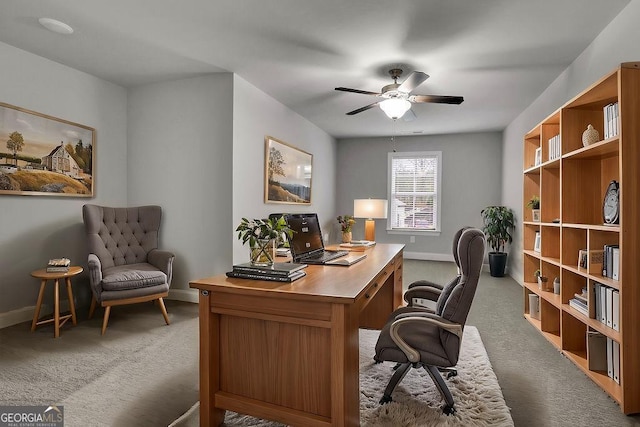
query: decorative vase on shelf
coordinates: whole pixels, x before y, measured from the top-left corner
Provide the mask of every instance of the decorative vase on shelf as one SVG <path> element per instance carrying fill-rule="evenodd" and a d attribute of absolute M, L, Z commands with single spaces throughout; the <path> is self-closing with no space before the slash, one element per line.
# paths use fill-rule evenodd
<path fill-rule="evenodd" d="M 583 132 L 582 137 L 582 142 L 585 147 L 589 145 L 599 141 L 599 134 L 597 130 L 590 124 L 589 124 L 586 130 Z"/>
<path fill-rule="evenodd" d="M 254 243 L 250 247 L 250 263 L 255 266 L 265 267 L 266 266 L 272 266 L 274 263 L 275 245 L 276 239 L 256 239 Z"/>
<path fill-rule="evenodd" d="M 342 242 L 345 243 L 350 243 L 352 240 L 352 232 L 350 231 L 346 232 L 342 232 Z"/>

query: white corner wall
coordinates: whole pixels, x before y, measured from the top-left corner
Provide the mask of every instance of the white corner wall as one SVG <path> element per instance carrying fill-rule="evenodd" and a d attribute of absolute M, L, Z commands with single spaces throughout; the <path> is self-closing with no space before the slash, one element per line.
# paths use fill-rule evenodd
<path fill-rule="evenodd" d="M 0 42 L 0 57 L 2 61 L 2 78 L 0 82 L 0 101 L 9 104 L 96 128 L 95 198 L 79 198 L 40 196 L 18 196 L 0 195 L 0 315 L 20 311 L 32 315 L 39 288 L 38 281 L 30 277 L 30 271 L 45 267 L 49 258 L 66 256 L 75 264 L 86 267 L 87 252 L 82 221 L 82 205 L 88 203 L 118 205 L 126 205 L 127 163 L 126 142 L 126 92 L 124 88 Z M 75 296 L 81 302 L 90 299 L 86 273 L 73 281 Z M 52 287 L 48 287 L 45 303 L 51 301 Z M 25 313 L 18 313 L 15 317 L 19 318 Z"/>
<path fill-rule="evenodd" d="M 542 94 L 505 129 L 503 140 L 503 175 L 502 184 L 503 204 L 512 207 L 516 213 L 518 221 L 521 221 L 523 205 L 523 188 L 522 181 L 523 161 L 522 156 L 523 136 L 537 124 L 582 91 L 623 62 L 640 61 L 640 50 L 637 45 L 640 38 L 640 27 L 637 22 L 640 15 L 640 0 L 632 0 L 619 14 L 581 54 Z M 522 247 L 521 225 L 517 227 L 511 251 L 513 255 L 509 257 L 509 275 L 523 284 Z"/>
<path fill-rule="evenodd" d="M 229 228 L 228 239 L 233 239 L 233 262 L 238 263 L 248 261 L 248 249 L 237 239 L 237 235 L 232 232 L 243 217 L 256 218 L 266 218 L 271 213 L 296 212 L 317 212 L 324 232 L 329 232 L 335 211 L 336 171 L 336 141 L 325 132 L 238 76 L 234 74 L 233 115 L 233 230 Z M 313 154 L 311 205 L 276 204 L 264 202 L 264 171 L 265 157 L 264 138 L 268 135 Z"/>

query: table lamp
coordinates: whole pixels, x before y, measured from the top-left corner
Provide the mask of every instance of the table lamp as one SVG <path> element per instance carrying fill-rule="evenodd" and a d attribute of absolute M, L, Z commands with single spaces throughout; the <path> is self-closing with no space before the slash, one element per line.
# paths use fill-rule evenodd
<path fill-rule="evenodd" d="M 359 218 L 367 218 L 365 222 L 365 240 L 371 241 L 375 241 L 375 224 L 374 219 L 383 219 L 387 218 L 387 200 L 383 199 L 354 199 L 354 217 Z"/>

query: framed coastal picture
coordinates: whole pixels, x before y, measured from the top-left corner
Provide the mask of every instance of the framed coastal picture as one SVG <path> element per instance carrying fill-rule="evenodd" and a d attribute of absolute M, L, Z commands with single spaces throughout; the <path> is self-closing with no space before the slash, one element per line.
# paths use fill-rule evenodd
<path fill-rule="evenodd" d="M 301 204 L 311 204 L 312 177 L 312 155 L 293 146 L 272 137 L 265 136 L 265 175 L 264 198 L 266 203 Z"/>
<path fill-rule="evenodd" d="M 95 153 L 95 129 L 65 120 L 6 104 L 0 102 L 0 195 L 29 195 L 79 197 L 93 197 L 95 182 L 94 177 Z"/>

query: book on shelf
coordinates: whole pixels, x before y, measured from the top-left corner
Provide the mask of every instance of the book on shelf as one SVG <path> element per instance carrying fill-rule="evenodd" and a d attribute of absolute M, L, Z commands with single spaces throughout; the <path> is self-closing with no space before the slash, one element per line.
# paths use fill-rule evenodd
<path fill-rule="evenodd" d="M 257 280 L 273 281 L 284 282 L 292 282 L 306 276 L 306 272 L 303 270 L 299 270 L 287 276 L 264 274 L 247 273 L 245 272 L 231 271 L 226 273 L 227 277 L 232 278 L 237 278 Z"/>
<path fill-rule="evenodd" d="M 46 269 L 47 272 L 68 272 L 71 263 L 68 258 L 58 258 L 54 259 L 49 259 Z"/>
<path fill-rule="evenodd" d="M 603 107 L 604 119 L 604 138 L 606 139 L 614 137 L 618 135 L 619 129 L 619 106 L 618 102 L 608 104 Z"/>
<path fill-rule="evenodd" d="M 250 263 L 238 264 L 233 266 L 233 272 L 238 273 L 243 273 L 266 276 L 272 276 L 289 277 L 307 267 L 307 264 L 282 262 L 283 263 L 275 263 L 271 266 L 255 266 Z"/>
<path fill-rule="evenodd" d="M 569 305 L 578 311 L 587 316 L 588 316 L 588 308 L 587 304 L 586 304 L 581 301 L 576 299 L 577 298 L 573 298 L 569 300 Z"/>

